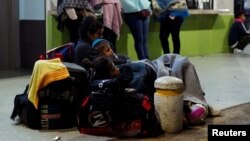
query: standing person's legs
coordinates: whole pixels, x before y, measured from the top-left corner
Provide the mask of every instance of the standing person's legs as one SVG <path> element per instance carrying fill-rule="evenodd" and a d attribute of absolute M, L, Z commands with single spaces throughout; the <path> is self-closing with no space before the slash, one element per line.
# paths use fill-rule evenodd
<path fill-rule="evenodd" d="M 170 53 L 169 47 L 169 43 L 168 40 L 171 30 L 170 31 L 171 27 L 169 26 L 171 26 L 169 22 L 170 22 L 171 18 L 170 20 L 169 17 L 166 17 L 165 19 L 160 22 L 160 31 L 159 36 L 161 44 L 164 54 L 166 54 Z"/>
<path fill-rule="evenodd" d="M 125 22 L 128 26 L 131 32 L 134 39 L 134 44 L 138 59 L 140 60 L 143 59 L 147 59 L 147 56 L 145 56 L 143 46 L 143 37 L 142 26 L 142 22 L 140 18 L 138 17 L 136 13 L 132 13 L 134 14 L 124 14 L 124 20 Z"/>
<path fill-rule="evenodd" d="M 183 22 L 183 18 L 179 17 L 176 17 L 175 19 L 170 22 L 172 22 L 171 31 L 172 31 L 171 34 L 173 43 L 173 47 L 174 47 L 173 53 L 178 54 L 180 54 L 180 34 L 179 36 L 180 32 L 181 26 Z"/>
<path fill-rule="evenodd" d="M 110 29 L 106 27 L 104 27 L 103 36 L 103 38 L 107 40 L 113 45 L 112 49 L 116 54 L 116 45 L 117 35 Z"/>
<path fill-rule="evenodd" d="M 148 50 L 148 43 L 147 45 L 148 36 L 149 22 L 149 18 L 147 17 L 145 18 L 143 18 L 142 21 L 142 33 L 143 39 L 142 37 L 143 41 L 143 51 L 145 58 L 145 59 L 149 59 Z"/>

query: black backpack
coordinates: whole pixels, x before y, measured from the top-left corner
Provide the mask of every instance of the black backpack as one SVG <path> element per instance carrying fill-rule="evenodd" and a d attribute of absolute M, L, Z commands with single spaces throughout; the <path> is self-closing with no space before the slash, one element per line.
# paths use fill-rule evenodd
<path fill-rule="evenodd" d="M 127 137 L 154 136 L 159 135 L 162 131 L 159 123 L 155 115 L 154 106 L 151 99 L 146 95 L 141 93 L 137 93 L 134 89 L 119 89 L 119 92 L 117 89 L 108 87 L 109 86 L 115 86 L 118 84 L 111 84 L 118 82 L 113 80 L 107 81 L 109 80 L 101 81 L 100 79 L 100 83 L 106 82 L 109 85 L 94 83 L 97 85 L 101 85 L 105 86 L 98 90 L 96 86 L 94 91 L 83 99 L 80 106 L 77 116 L 78 116 L 78 128 L 80 133 L 87 134 L 95 135 L 108 136 Z"/>
<path fill-rule="evenodd" d="M 47 86 L 38 91 L 39 100 L 38 109 L 36 109 L 32 103 L 28 99 L 28 85 L 23 93 L 24 94 L 19 94 L 15 96 L 14 102 L 14 106 L 13 111 L 10 118 L 14 121 L 16 117 L 19 117 L 20 122 L 26 125 L 30 128 L 35 129 L 56 129 L 71 128 L 76 126 L 76 112 L 77 106 L 75 101 L 76 97 L 74 91 L 75 91 L 70 78 L 68 78 L 63 80 L 57 81 L 51 83 Z"/>
<path fill-rule="evenodd" d="M 83 68 L 73 63 L 64 62 L 64 64 L 67 68 L 71 76 L 62 80 L 52 82 L 45 87 L 39 90 L 37 94 L 39 98 L 38 109 L 36 109 L 32 103 L 28 99 L 28 84 L 26 87 L 25 91 L 21 94 L 16 95 L 14 101 L 14 106 L 13 111 L 10 118 L 14 121 L 16 117 L 19 117 L 21 123 L 23 123 L 29 127 L 35 129 L 58 129 L 75 127 L 77 124 L 77 116 L 76 116 L 78 108 L 82 98 L 86 96 L 89 92 L 89 88 L 88 83 L 89 83 L 87 71 Z"/>

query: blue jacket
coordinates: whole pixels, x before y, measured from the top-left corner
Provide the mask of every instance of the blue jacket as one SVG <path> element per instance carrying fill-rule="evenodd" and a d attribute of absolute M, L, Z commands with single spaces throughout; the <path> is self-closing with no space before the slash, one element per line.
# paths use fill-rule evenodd
<path fill-rule="evenodd" d="M 236 20 L 235 20 L 233 24 L 232 24 L 229 32 L 228 41 L 229 46 L 232 46 L 232 48 L 234 44 L 235 45 L 241 37 L 248 35 L 250 35 L 250 33 L 246 28 L 243 22 Z"/>
<path fill-rule="evenodd" d="M 181 0 L 156 0 L 161 9 L 164 9 L 162 10 L 166 9 L 172 4 Z"/>
<path fill-rule="evenodd" d="M 156 0 L 158 4 L 162 10 L 162 12 L 159 18 L 161 19 L 166 17 L 167 16 L 176 16 L 174 17 L 179 16 L 184 18 L 188 16 L 189 16 L 188 8 L 187 7 L 186 0 Z"/>
<path fill-rule="evenodd" d="M 152 3 L 148 0 L 120 0 L 122 7 L 123 11 L 121 12 L 126 13 L 132 13 L 140 11 L 144 9 L 150 9 L 150 4 Z"/>

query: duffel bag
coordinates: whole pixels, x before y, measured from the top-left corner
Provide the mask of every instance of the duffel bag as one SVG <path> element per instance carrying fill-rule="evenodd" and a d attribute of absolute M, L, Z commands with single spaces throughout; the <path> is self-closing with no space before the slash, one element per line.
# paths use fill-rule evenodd
<path fill-rule="evenodd" d="M 107 88 L 92 93 L 84 98 L 81 104 L 77 115 L 78 119 L 78 128 L 80 133 L 87 134 L 105 136 L 127 137 L 148 136 L 154 136 L 162 131 L 158 122 L 155 116 L 154 108 L 148 97 L 140 93 L 136 93 L 134 89 L 128 89 L 118 94 L 114 94 L 111 90 Z"/>

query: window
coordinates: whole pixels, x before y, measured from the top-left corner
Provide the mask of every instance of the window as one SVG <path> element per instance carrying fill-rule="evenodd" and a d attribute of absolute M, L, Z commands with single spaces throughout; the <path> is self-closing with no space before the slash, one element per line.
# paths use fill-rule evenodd
<path fill-rule="evenodd" d="M 213 0 L 186 0 L 187 2 L 188 8 L 191 9 L 213 9 Z"/>

